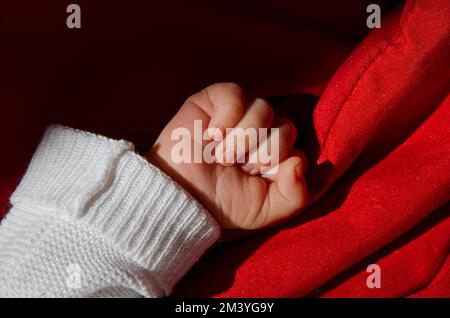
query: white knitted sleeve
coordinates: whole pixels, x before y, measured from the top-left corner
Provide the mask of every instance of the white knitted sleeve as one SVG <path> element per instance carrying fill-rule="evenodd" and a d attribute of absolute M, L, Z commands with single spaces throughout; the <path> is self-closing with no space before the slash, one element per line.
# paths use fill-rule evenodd
<path fill-rule="evenodd" d="M 217 224 L 204 208 L 164 173 L 133 152 L 133 145 L 127 142 L 112 140 L 92 134 L 59 126 L 48 128 L 21 183 L 11 199 L 12 208 L 2 222 L 0 228 L 0 297 L 162 297 L 170 294 L 175 284 L 219 237 L 220 230 Z"/>

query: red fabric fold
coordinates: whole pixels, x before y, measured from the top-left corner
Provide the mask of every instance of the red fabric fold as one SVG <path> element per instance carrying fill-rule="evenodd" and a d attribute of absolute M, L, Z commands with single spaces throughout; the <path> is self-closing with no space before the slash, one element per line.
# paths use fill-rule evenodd
<path fill-rule="evenodd" d="M 430 283 L 424 288 L 409 296 L 412 298 L 448 298 L 450 294 L 450 258 L 448 255 L 440 270 Z"/>

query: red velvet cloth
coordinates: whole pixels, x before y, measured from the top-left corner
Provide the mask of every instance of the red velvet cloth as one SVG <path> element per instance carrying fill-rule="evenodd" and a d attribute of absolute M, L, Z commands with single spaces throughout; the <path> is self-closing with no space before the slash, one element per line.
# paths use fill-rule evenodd
<path fill-rule="evenodd" d="M 206 255 L 177 288 L 174 295 L 229 297 L 271 296 L 276 297 L 450 297 L 450 205 L 450 96 L 450 3 L 444 0 L 411 0 L 391 8 L 382 1 L 382 28 L 367 33 L 365 8 L 370 1 L 348 1 L 345 7 L 331 1 L 312 1 L 293 6 L 286 1 L 260 1 L 244 0 L 232 3 L 199 1 L 188 5 L 173 0 L 156 5 L 145 2 L 116 6 L 104 1 L 80 1 L 83 17 L 81 30 L 66 30 L 64 24 L 66 3 L 59 1 L 28 2 L 22 1 L 2 5 L 1 34 L 6 44 L 1 53 L 2 72 L 0 89 L 1 105 L 0 141 L 5 151 L 0 152 L 0 203 L 6 213 L 8 197 L 19 180 L 46 124 L 56 122 L 134 141 L 144 151 L 187 95 L 212 82 L 224 80 L 237 81 L 254 94 L 279 97 L 273 100 L 278 111 L 287 114 L 299 125 L 300 141 L 313 163 L 308 178 L 312 204 L 294 219 L 275 228 L 248 235 L 234 242 L 220 244 Z M 366 286 L 367 264 L 381 265 L 381 289 L 370 289 Z"/>

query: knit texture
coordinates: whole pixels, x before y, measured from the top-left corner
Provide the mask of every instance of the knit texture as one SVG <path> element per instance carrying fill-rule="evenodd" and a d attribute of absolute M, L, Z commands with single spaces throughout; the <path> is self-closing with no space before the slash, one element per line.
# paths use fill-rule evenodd
<path fill-rule="evenodd" d="M 219 237 L 220 233 L 218 225 L 205 209 L 175 182 L 157 168 L 133 152 L 133 145 L 127 142 L 112 140 L 92 134 L 59 126 L 53 126 L 48 128 L 21 183 L 11 198 L 12 208 L 0 227 L 0 297 L 131 297 L 135 296 L 162 297 L 170 294 L 175 284 Z"/>

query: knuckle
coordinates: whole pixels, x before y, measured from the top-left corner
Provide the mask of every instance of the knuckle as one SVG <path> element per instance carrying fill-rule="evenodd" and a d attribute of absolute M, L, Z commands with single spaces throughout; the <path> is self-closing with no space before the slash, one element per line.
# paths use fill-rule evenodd
<path fill-rule="evenodd" d="M 288 134 L 293 136 L 294 139 L 296 139 L 298 134 L 297 131 L 297 129 L 292 121 L 288 119 L 286 119 L 286 125 L 289 127 Z"/>
<path fill-rule="evenodd" d="M 292 121 L 285 117 L 278 117 L 277 120 L 277 124 L 281 127 L 285 127 L 288 129 L 283 129 L 282 132 L 284 134 L 287 136 L 292 136 L 293 140 L 297 138 L 297 129 Z"/>
<path fill-rule="evenodd" d="M 218 85 L 222 85 L 222 88 L 227 91 L 233 93 L 237 95 L 243 95 L 244 92 L 243 91 L 242 87 L 238 84 L 234 82 L 225 82 L 221 83 L 218 83 Z"/>
<path fill-rule="evenodd" d="M 216 106 L 223 107 L 232 108 L 232 110 L 240 114 L 244 108 L 245 104 L 245 95 L 244 91 L 238 84 L 230 82 L 225 83 L 217 83 L 207 87 L 206 90 L 208 96 L 212 103 Z"/>
<path fill-rule="evenodd" d="M 219 92 L 222 94 L 231 96 L 235 96 L 238 98 L 243 99 L 244 95 L 244 91 L 241 86 L 236 83 L 232 82 L 220 82 L 211 85 L 207 87 L 207 90 L 211 92 Z"/>
<path fill-rule="evenodd" d="M 261 98 L 257 98 L 255 101 L 255 107 L 257 107 L 259 115 L 262 117 L 266 118 L 270 118 L 272 120 L 274 116 L 274 111 L 271 105 L 265 100 Z"/>

